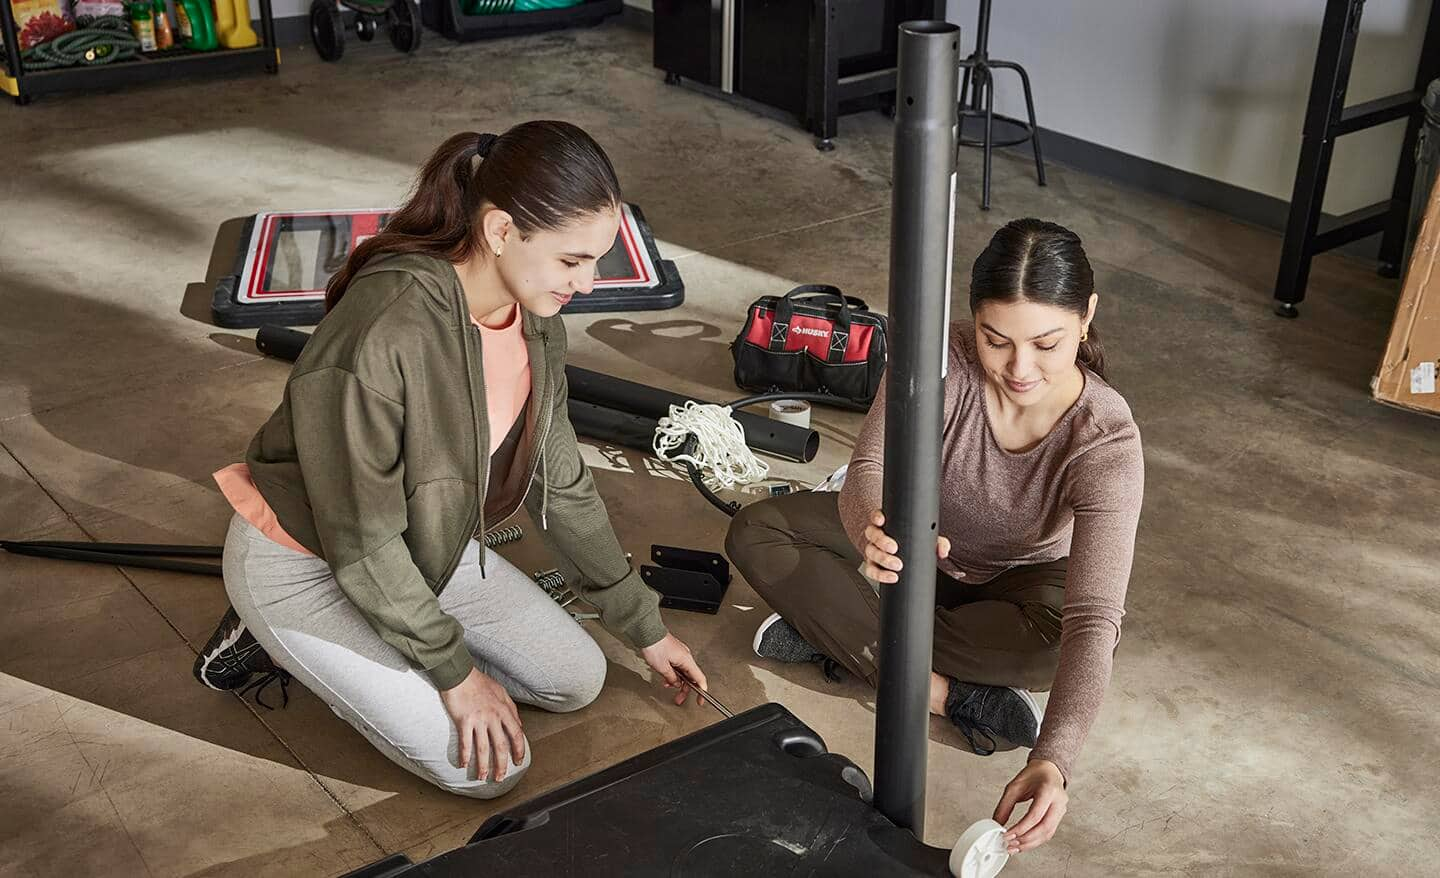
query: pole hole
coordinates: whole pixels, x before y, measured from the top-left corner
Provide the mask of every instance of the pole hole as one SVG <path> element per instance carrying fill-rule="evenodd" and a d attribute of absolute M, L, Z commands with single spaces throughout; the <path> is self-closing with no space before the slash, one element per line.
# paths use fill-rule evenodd
<path fill-rule="evenodd" d="M 914 97 L 906 97 L 906 102 L 907 106 L 913 106 L 914 102 Z"/>

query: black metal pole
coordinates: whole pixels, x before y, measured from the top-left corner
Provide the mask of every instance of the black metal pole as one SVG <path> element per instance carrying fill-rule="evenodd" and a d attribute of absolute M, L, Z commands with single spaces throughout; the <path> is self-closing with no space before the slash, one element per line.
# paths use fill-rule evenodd
<path fill-rule="evenodd" d="M 117 566 L 153 569 L 217 576 L 222 576 L 222 565 L 174 560 L 134 554 L 104 552 L 29 545 L 5 541 L 0 543 L 0 549 L 16 554 L 62 560 L 86 561 Z"/>
<path fill-rule="evenodd" d="M 886 379 L 884 486 L 882 504 L 888 534 L 897 542 L 904 567 L 896 584 L 881 586 L 881 632 L 875 744 L 875 807 L 891 821 L 923 839 L 932 654 L 945 346 L 949 316 L 957 127 L 958 27 L 942 21 L 907 22 L 900 26 L 894 143 L 889 310 L 892 344 Z"/>

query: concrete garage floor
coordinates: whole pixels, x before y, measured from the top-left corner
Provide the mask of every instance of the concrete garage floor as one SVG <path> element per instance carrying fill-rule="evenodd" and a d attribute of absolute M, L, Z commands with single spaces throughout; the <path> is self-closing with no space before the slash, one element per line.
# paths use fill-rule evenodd
<path fill-rule="evenodd" d="M 1268 312 L 1279 236 L 1051 165 L 1049 189 L 1036 188 L 1024 157 L 999 157 L 992 213 L 978 211 L 978 153 L 964 153 L 956 231 L 957 290 L 991 231 L 1010 217 L 1039 214 L 1077 229 L 1095 263 L 1114 384 L 1129 398 L 1145 439 L 1149 479 L 1123 639 L 1107 704 L 1076 769 L 1070 814 L 1052 844 L 1013 860 L 1006 875 L 1326 875 L 1430 873 L 1437 859 L 1440 655 L 1435 504 L 1440 488 L 1437 422 L 1372 403 L 1366 388 L 1382 348 L 1397 294 L 1364 263 L 1333 255 L 1318 260 L 1301 320 L 1284 322 Z M 797 128 L 661 83 L 645 33 L 606 27 L 459 47 L 435 37 L 414 59 L 357 44 L 336 67 L 289 50 L 281 76 L 56 99 L 0 112 L 0 140 L 15 145 L 3 182 L 0 383 L 0 536 L 216 544 L 230 515 L 208 474 L 236 459 L 277 400 L 288 368 L 258 356 L 245 336 L 202 323 L 210 248 L 221 222 L 265 208 L 364 207 L 395 203 L 417 165 L 446 134 L 556 116 L 587 126 L 603 143 L 687 282 L 688 302 L 676 311 L 571 318 L 573 362 L 719 399 L 734 394 L 727 347 L 748 300 L 802 282 L 830 281 L 884 305 L 889 221 L 889 131 L 878 113 L 845 118 L 837 152 L 821 156 Z M 196 685 L 189 666 L 226 604 L 212 578 L 0 556 L 0 876 L 336 874 L 398 850 L 422 859 L 457 845 L 490 813 L 714 721 L 710 710 L 674 708 L 634 655 L 598 633 L 613 662 L 604 695 L 578 715 L 523 714 L 537 761 L 512 798 L 490 805 L 441 794 L 388 762 L 297 684 L 287 710 L 269 711 Z M 697 649 L 717 693 L 735 709 L 779 700 L 821 732 L 832 748 L 870 768 L 874 700 L 859 684 L 827 685 L 816 670 L 754 661 L 748 643 L 766 609 L 738 579 L 718 617 L 667 611 L 673 629 Z M 639 555 L 654 541 L 719 548 L 726 522 L 683 482 L 635 454 L 591 452 L 622 542 Z M 1024 751 L 977 758 L 938 720 L 931 737 L 928 842 L 947 845 L 973 820 L 989 815 Z M 825 411 L 821 458 L 779 473 L 815 480 L 846 459 L 858 417 Z M 534 570 L 545 562 L 531 537 L 506 552 Z"/>

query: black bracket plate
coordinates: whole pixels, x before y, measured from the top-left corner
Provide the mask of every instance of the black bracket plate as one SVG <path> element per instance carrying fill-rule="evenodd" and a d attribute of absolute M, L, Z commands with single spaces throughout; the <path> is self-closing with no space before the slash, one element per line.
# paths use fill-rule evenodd
<path fill-rule="evenodd" d="M 731 579 L 729 561 L 717 553 L 660 545 L 652 545 L 651 556 L 658 566 L 642 565 L 641 570 L 642 579 L 660 594 L 662 607 L 716 614 Z"/>
<path fill-rule="evenodd" d="M 731 580 L 731 572 L 728 560 L 721 554 L 699 550 L 652 544 L 651 559 L 657 566 L 710 574 L 721 585 L 728 586 Z"/>

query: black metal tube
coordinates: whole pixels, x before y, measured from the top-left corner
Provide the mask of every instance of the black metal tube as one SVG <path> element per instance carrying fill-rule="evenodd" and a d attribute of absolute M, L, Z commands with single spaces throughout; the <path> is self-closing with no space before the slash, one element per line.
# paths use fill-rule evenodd
<path fill-rule="evenodd" d="M 683 406 L 690 397 L 571 365 L 566 367 L 570 398 L 658 420 L 669 415 L 669 406 Z M 791 460 L 806 462 L 813 460 L 819 448 L 819 434 L 815 430 L 736 410 L 732 415 L 743 427 L 747 444 L 756 450 Z"/>
<path fill-rule="evenodd" d="M 957 115 L 958 27 L 942 22 L 907 22 L 900 26 L 894 143 L 889 311 L 892 340 L 886 378 L 885 453 L 882 507 L 886 532 L 897 542 L 903 567 L 897 583 L 881 586 L 881 631 L 874 768 L 876 808 L 893 822 L 923 839 L 933 633 L 944 373 L 952 256 Z"/>
<path fill-rule="evenodd" d="M 619 411 L 590 403 L 571 399 L 567 405 L 571 423 L 577 434 L 616 445 L 654 454 L 653 440 L 657 424 L 656 419 Z"/>
<path fill-rule="evenodd" d="M 566 365 L 569 400 L 589 403 L 600 408 L 649 419 L 651 435 L 659 418 L 668 416 L 670 405 L 683 406 L 690 397 L 572 365 Z M 790 460 L 809 462 L 817 455 L 820 441 L 819 431 L 736 410 L 733 415 L 743 428 L 747 443 L 751 448 Z M 310 337 L 306 332 L 266 324 L 257 331 L 256 346 L 263 354 L 294 362 Z M 609 415 L 587 412 L 581 416 L 592 429 L 620 429 L 620 422 Z M 639 445 L 595 433 L 584 433 L 576 423 L 577 432 L 630 447 L 654 451 L 651 441 Z M 627 422 L 619 435 L 629 437 L 638 427 L 640 420 Z M 577 410 L 572 406 L 570 410 L 573 416 Z"/>
<path fill-rule="evenodd" d="M 256 348 L 263 354 L 291 362 L 297 360 L 310 337 L 308 333 L 276 325 L 266 324 L 259 328 L 255 337 Z"/>
<path fill-rule="evenodd" d="M 223 556 L 223 546 L 118 543 L 77 541 L 6 541 L 0 540 L 0 548 L 11 550 L 15 547 L 28 548 L 74 550 L 89 552 L 106 552 L 136 556 L 163 556 L 208 557 L 218 558 Z"/>
<path fill-rule="evenodd" d="M 222 576 L 222 565 L 166 559 L 141 555 L 92 551 L 28 545 L 22 543 L 0 542 L 0 549 L 16 554 L 62 560 L 83 561 L 125 567 L 155 569 L 214 576 Z"/>

